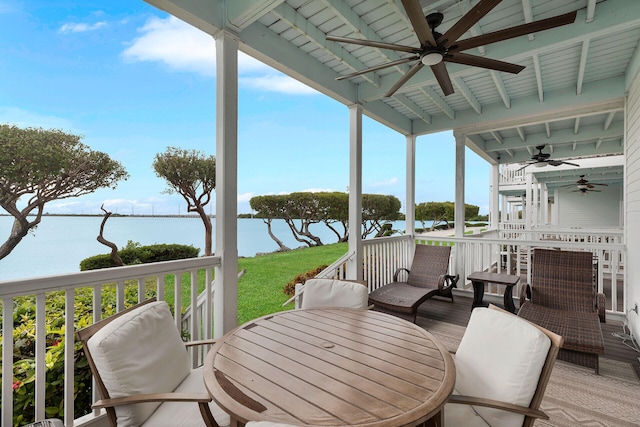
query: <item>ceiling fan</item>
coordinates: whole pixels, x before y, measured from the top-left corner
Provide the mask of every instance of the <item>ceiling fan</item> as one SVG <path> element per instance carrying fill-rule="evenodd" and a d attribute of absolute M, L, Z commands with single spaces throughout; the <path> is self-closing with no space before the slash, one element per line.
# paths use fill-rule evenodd
<path fill-rule="evenodd" d="M 420 43 L 420 47 L 414 47 L 389 43 L 326 35 L 327 40 L 373 47 L 409 53 L 411 56 L 376 66 L 347 75 L 338 77 L 337 80 L 346 79 L 390 67 L 411 62 L 415 62 L 406 74 L 399 79 L 384 96 L 389 98 L 424 66 L 430 66 L 445 96 L 452 94 L 454 90 L 444 62 L 450 62 L 516 74 L 523 70 L 524 66 L 465 53 L 462 51 L 573 23 L 576 17 L 576 11 L 553 17 L 504 29 L 458 41 L 461 36 L 503 0 L 481 0 L 442 35 L 434 30 L 442 23 L 444 16 L 438 12 L 424 16 L 419 0 L 402 0 L 402 4 L 406 12 Z"/>
<path fill-rule="evenodd" d="M 534 165 L 537 167 L 543 167 L 547 165 L 558 166 L 564 164 L 579 167 L 579 165 L 574 163 L 558 160 L 552 160 L 549 153 L 543 153 L 542 151 L 545 147 L 545 145 L 539 145 L 535 147 L 538 151 L 538 153 L 536 153 L 531 157 L 532 161 L 526 164 L 517 171 L 519 171 L 525 168 L 530 165 Z"/>
<path fill-rule="evenodd" d="M 608 184 L 598 183 L 592 183 L 585 179 L 585 175 L 580 175 L 580 179 L 574 184 L 565 185 L 561 187 L 568 187 L 577 186 L 577 189 L 572 192 L 580 192 L 584 194 L 588 192 L 600 192 L 600 190 L 594 190 L 594 186 L 608 186 Z"/>

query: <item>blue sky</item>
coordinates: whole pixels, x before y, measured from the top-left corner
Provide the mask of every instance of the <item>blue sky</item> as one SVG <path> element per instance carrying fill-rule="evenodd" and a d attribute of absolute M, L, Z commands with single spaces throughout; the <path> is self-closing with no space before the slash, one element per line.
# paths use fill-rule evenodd
<path fill-rule="evenodd" d="M 45 211 L 52 213 L 100 213 L 101 204 L 113 212 L 143 214 L 185 214 L 186 205 L 179 196 L 163 194 L 166 184 L 153 173 L 153 156 L 171 146 L 200 150 L 215 155 L 215 46 L 212 38 L 142 1 L 132 0 L 94 1 L 0 1 L 0 122 L 26 127 L 55 128 L 83 136 L 83 142 L 95 150 L 105 152 L 123 164 L 131 176 L 114 190 L 100 190 L 90 195 L 48 203 Z M 248 213 L 251 196 L 299 191 L 345 191 L 348 184 L 349 124 L 347 107 L 313 90 L 241 53 L 239 57 L 239 117 L 238 212 Z M 363 121 L 363 189 L 364 193 L 393 194 L 405 203 L 405 137 L 366 117 Z M 455 143 L 451 132 L 417 138 L 416 202 L 455 200 Z M 489 165 L 467 149 L 466 202 L 480 206 L 480 213 L 487 213 L 489 200 Z"/>

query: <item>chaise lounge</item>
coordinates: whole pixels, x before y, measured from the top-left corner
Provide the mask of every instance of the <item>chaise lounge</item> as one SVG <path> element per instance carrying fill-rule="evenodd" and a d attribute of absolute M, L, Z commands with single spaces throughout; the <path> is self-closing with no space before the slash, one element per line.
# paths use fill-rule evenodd
<path fill-rule="evenodd" d="M 593 256 L 591 252 L 541 249 L 535 249 L 532 263 L 531 284 L 521 288 L 519 316 L 556 333 L 564 337 L 564 347 L 559 351 L 558 359 L 595 369 L 596 375 L 599 371 L 598 357 L 604 353 L 604 342 L 600 323 L 605 323 L 605 299 L 602 293 L 596 294 L 594 280 Z"/>

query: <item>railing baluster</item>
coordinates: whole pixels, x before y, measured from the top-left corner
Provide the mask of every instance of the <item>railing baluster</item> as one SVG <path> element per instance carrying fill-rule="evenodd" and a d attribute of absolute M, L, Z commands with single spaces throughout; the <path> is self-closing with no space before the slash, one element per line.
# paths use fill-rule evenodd
<path fill-rule="evenodd" d="M 45 409 L 46 405 L 45 398 L 46 367 L 45 363 L 46 351 L 46 296 L 44 292 L 36 294 L 36 320 L 35 353 L 35 414 L 36 420 L 41 420 L 45 418 Z"/>
<path fill-rule="evenodd" d="M 2 388 L 1 425 L 8 426 L 13 426 L 13 420 L 13 350 L 14 346 L 13 331 L 13 298 L 7 297 L 2 299 L 3 308 L 2 345 Z"/>
<path fill-rule="evenodd" d="M 72 288 L 65 292 L 65 342 L 64 355 L 65 355 L 64 366 L 64 422 L 66 426 L 72 426 L 74 418 L 74 367 L 75 363 L 74 356 L 74 345 L 75 341 L 74 330 L 74 302 L 75 292 Z"/>

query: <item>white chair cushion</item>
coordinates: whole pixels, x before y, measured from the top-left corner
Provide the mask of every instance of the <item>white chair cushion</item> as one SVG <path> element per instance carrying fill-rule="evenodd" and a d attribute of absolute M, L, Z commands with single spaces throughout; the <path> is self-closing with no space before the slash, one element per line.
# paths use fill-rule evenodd
<path fill-rule="evenodd" d="M 144 305 L 112 321 L 91 337 L 87 343 L 95 364 L 109 394 L 113 398 L 137 394 L 171 392 L 176 389 L 190 372 L 189 357 L 166 302 L 160 301 Z M 116 408 L 118 427 L 141 425 L 155 410 L 159 403 L 149 403 L 123 406 Z"/>
<path fill-rule="evenodd" d="M 303 309 L 327 307 L 338 307 L 343 308 L 366 309 L 368 306 L 368 289 L 365 285 L 358 283 L 339 280 L 327 279 L 310 279 L 305 282 L 301 308 Z"/>
<path fill-rule="evenodd" d="M 455 388 L 459 394 L 493 399 L 529 407 L 551 344 L 550 340 L 541 330 L 512 314 L 486 308 L 475 308 L 455 356 L 456 376 Z M 472 408 L 492 427 L 521 426 L 525 416 L 505 411 L 481 407 Z M 451 422 L 446 419 L 448 425 L 463 425 Z M 461 406 L 454 403 L 446 406 Z"/>
<path fill-rule="evenodd" d="M 157 409 L 146 421 L 143 425 L 145 427 L 156 427 L 160 426 L 175 427 L 184 427 L 203 426 L 205 425 L 196 402 L 191 403 L 179 402 L 164 402 Z M 185 379 L 174 392 L 193 393 L 207 393 L 203 378 L 202 367 L 191 371 Z M 214 417 L 221 427 L 228 427 L 230 424 L 230 416 L 225 412 L 214 402 L 210 402 L 209 406 Z"/>

